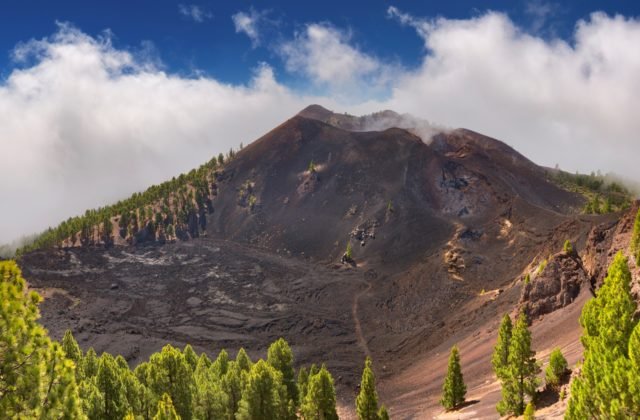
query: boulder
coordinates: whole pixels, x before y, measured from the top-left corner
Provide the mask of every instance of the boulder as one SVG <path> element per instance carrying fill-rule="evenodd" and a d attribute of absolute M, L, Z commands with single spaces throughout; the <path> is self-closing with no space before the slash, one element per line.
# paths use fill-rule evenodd
<path fill-rule="evenodd" d="M 520 304 L 530 319 L 555 311 L 572 303 L 584 287 L 590 287 L 590 279 L 579 256 L 574 252 L 567 253 L 563 252 L 552 256 L 543 271 L 531 279 L 529 283 L 524 285 L 521 296 Z"/>

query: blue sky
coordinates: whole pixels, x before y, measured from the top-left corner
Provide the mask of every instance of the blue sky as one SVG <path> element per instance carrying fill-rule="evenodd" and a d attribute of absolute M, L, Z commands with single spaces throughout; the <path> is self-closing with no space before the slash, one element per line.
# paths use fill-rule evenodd
<path fill-rule="evenodd" d="M 639 180 L 640 130 L 640 22 L 637 1 L 588 2 L 498 1 L 478 3 L 449 1 L 283 2 L 67 1 L 8 0 L 0 3 L 0 147 L 6 157 L 0 167 L 0 197 L 12 197 L 0 207 L 0 243 L 46 228 L 89 208 L 105 205 L 198 166 L 220 152 L 254 140 L 313 102 L 336 111 L 362 115 L 387 108 L 429 121 L 423 137 L 428 143 L 430 132 L 462 126 L 502 140 L 538 164 L 585 172 L 600 170 Z"/>
<path fill-rule="evenodd" d="M 10 53 L 18 43 L 51 35 L 56 29 L 56 22 L 69 22 L 87 34 L 97 36 L 107 30 L 112 31 L 114 44 L 121 48 L 149 51 L 162 61 L 167 71 L 188 75 L 199 72 L 228 83 L 243 83 L 250 79 L 255 68 L 261 62 L 268 62 L 282 82 L 294 84 L 304 82 L 286 70 L 275 48 L 310 22 L 325 22 L 351 32 L 353 41 L 363 50 L 383 60 L 394 60 L 409 68 L 420 66 L 424 44 L 410 28 L 403 27 L 387 16 L 388 7 L 394 6 L 415 16 L 430 18 L 468 19 L 490 10 L 504 12 L 524 30 L 549 38 L 556 36 L 570 41 L 576 21 L 586 18 L 595 10 L 602 10 L 609 14 L 638 15 L 640 5 L 632 1 L 577 1 L 557 3 L 538 1 L 495 1 L 473 2 L 456 0 L 440 1 L 388 1 L 374 0 L 363 2 L 333 1 L 310 2 L 302 1 L 275 1 L 267 2 L 223 1 L 181 2 L 162 0 L 106 1 L 83 1 L 9 0 L 0 4 L 0 68 L 5 77 L 14 65 Z M 249 13 L 252 9 L 260 15 L 261 42 L 256 47 L 246 35 L 236 32 L 232 16 L 239 12 Z M 192 10 L 199 10 L 200 14 L 193 18 Z"/>

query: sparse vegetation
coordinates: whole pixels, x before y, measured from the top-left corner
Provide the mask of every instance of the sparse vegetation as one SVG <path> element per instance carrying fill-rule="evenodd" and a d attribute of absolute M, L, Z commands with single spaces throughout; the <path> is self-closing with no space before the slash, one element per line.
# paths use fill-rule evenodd
<path fill-rule="evenodd" d="M 564 241 L 563 250 L 566 254 L 570 254 L 573 253 L 573 247 L 572 243 L 568 240 Z"/>
<path fill-rule="evenodd" d="M 588 174 L 573 174 L 559 170 L 550 173 L 550 179 L 564 189 L 582 194 L 588 200 L 583 211 L 587 214 L 594 214 L 607 213 L 624 210 L 629 208 L 633 196 L 630 190 L 626 187 L 612 175 L 602 175 L 600 172 Z"/>
<path fill-rule="evenodd" d="M 308 172 L 311 173 L 315 173 L 316 171 L 316 166 L 313 160 L 311 160 L 308 167 Z"/>
<path fill-rule="evenodd" d="M 177 229 L 197 235 L 197 227 L 206 226 L 206 220 L 203 216 L 212 207 L 211 200 L 217 193 L 215 182 L 217 174 L 224 162 L 232 159 L 235 154 L 232 148 L 226 158 L 222 153 L 196 169 L 158 185 L 152 186 L 143 192 L 134 194 L 127 199 L 119 201 L 116 204 L 86 211 L 84 215 L 70 218 L 54 228 L 48 229 L 21 246 L 15 253 L 19 255 L 33 250 L 61 245 L 65 240 L 70 245 L 78 243 L 84 245 L 109 244 L 113 239 L 113 223 L 117 223 L 118 231 L 121 238 L 131 242 L 134 236 L 144 228 L 154 236 L 174 236 Z"/>
<path fill-rule="evenodd" d="M 568 368 L 568 364 L 560 349 L 556 347 L 550 354 L 549 364 L 545 370 L 545 381 L 547 385 L 552 388 L 557 388 L 566 374 Z"/>
<path fill-rule="evenodd" d="M 348 240 L 346 250 L 344 256 L 345 254 L 346 259 L 351 260 L 352 260 L 353 256 L 352 255 L 352 248 L 350 240 L 349 242 Z"/>
<path fill-rule="evenodd" d="M 457 346 L 453 346 L 450 353 L 447 372 L 443 386 L 443 394 L 440 402 L 446 410 L 452 410 L 460 406 L 465 402 L 466 388 L 461 369 L 459 351 Z"/>
<path fill-rule="evenodd" d="M 546 259 L 544 259 L 539 265 L 536 272 L 538 274 L 536 275 L 540 275 L 543 272 L 546 267 L 548 263 L 548 260 Z"/>
<path fill-rule="evenodd" d="M 525 275 L 524 282 L 525 285 L 530 283 L 531 279 L 530 278 L 530 274 L 528 273 Z"/>

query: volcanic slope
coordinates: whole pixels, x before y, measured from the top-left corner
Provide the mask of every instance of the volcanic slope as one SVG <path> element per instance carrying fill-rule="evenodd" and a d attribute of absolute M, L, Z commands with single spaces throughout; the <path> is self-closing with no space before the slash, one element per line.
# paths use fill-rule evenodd
<path fill-rule="evenodd" d="M 189 342 L 212 354 L 223 347 L 233 349 L 243 346 L 253 355 L 263 355 L 268 343 L 281 336 L 289 340 L 300 363 L 326 362 L 335 374 L 344 404 L 352 404 L 364 354 L 371 354 L 382 382 L 390 381 L 443 341 L 468 335 L 517 304 L 520 290 L 513 287 L 525 272 L 559 249 L 566 238 L 583 243 L 597 217 L 576 216 L 585 199 L 548 181 L 546 171 L 500 141 L 463 129 L 440 132 L 424 140 L 407 130 L 392 127 L 381 131 L 364 131 L 372 120 L 396 116 L 390 111 L 367 117 L 348 117 L 351 125 L 338 127 L 345 117 L 313 105 L 238 152 L 235 157 L 215 173 L 215 196 L 204 234 L 190 241 L 161 245 L 151 242 L 147 246 L 85 247 L 44 249 L 28 253 L 19 260 L 31 285 L 44 293 L 43 322 L 57 338 L 69 327 L 79 336 L 82 346 L 124 354 L 134 364 L 168 341 L 179 344 Z M 354 264 L 339 263 L 350 242 Z"/>

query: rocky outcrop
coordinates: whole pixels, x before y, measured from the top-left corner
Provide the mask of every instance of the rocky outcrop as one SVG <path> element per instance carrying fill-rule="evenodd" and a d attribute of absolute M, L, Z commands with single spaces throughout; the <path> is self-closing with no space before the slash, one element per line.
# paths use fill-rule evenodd
<path fill-rule="evenodd" d="M 541 272 L 524 285 L 521 296 L 520 305 L 531 319 L 547 314 L 564 307 L 573 302 L 583 288 L 590 288 L 590 279 L 579 256 L 574 252 L 562 252 L 551 257 L 546 266 Z"/>
<path fill-rule="evenodd" d="M 635 202 L 628 211 L 612 220 L 605 222 L 593 227 L 589 234 L 583 255 L 584 266 L 587 271 L 594 280 L 593 288 L 597 289 L 601 286 L 607 273 L 607 270 L 613 259 L 616 253 L 621 252 L 626 255 L 634 278 L 633 287 L 637 289 L 638 274 L 635 262 L 629 253 L 629 246 L 634 224 L 634 220 L 640 206 L 640 202 Z"/>

